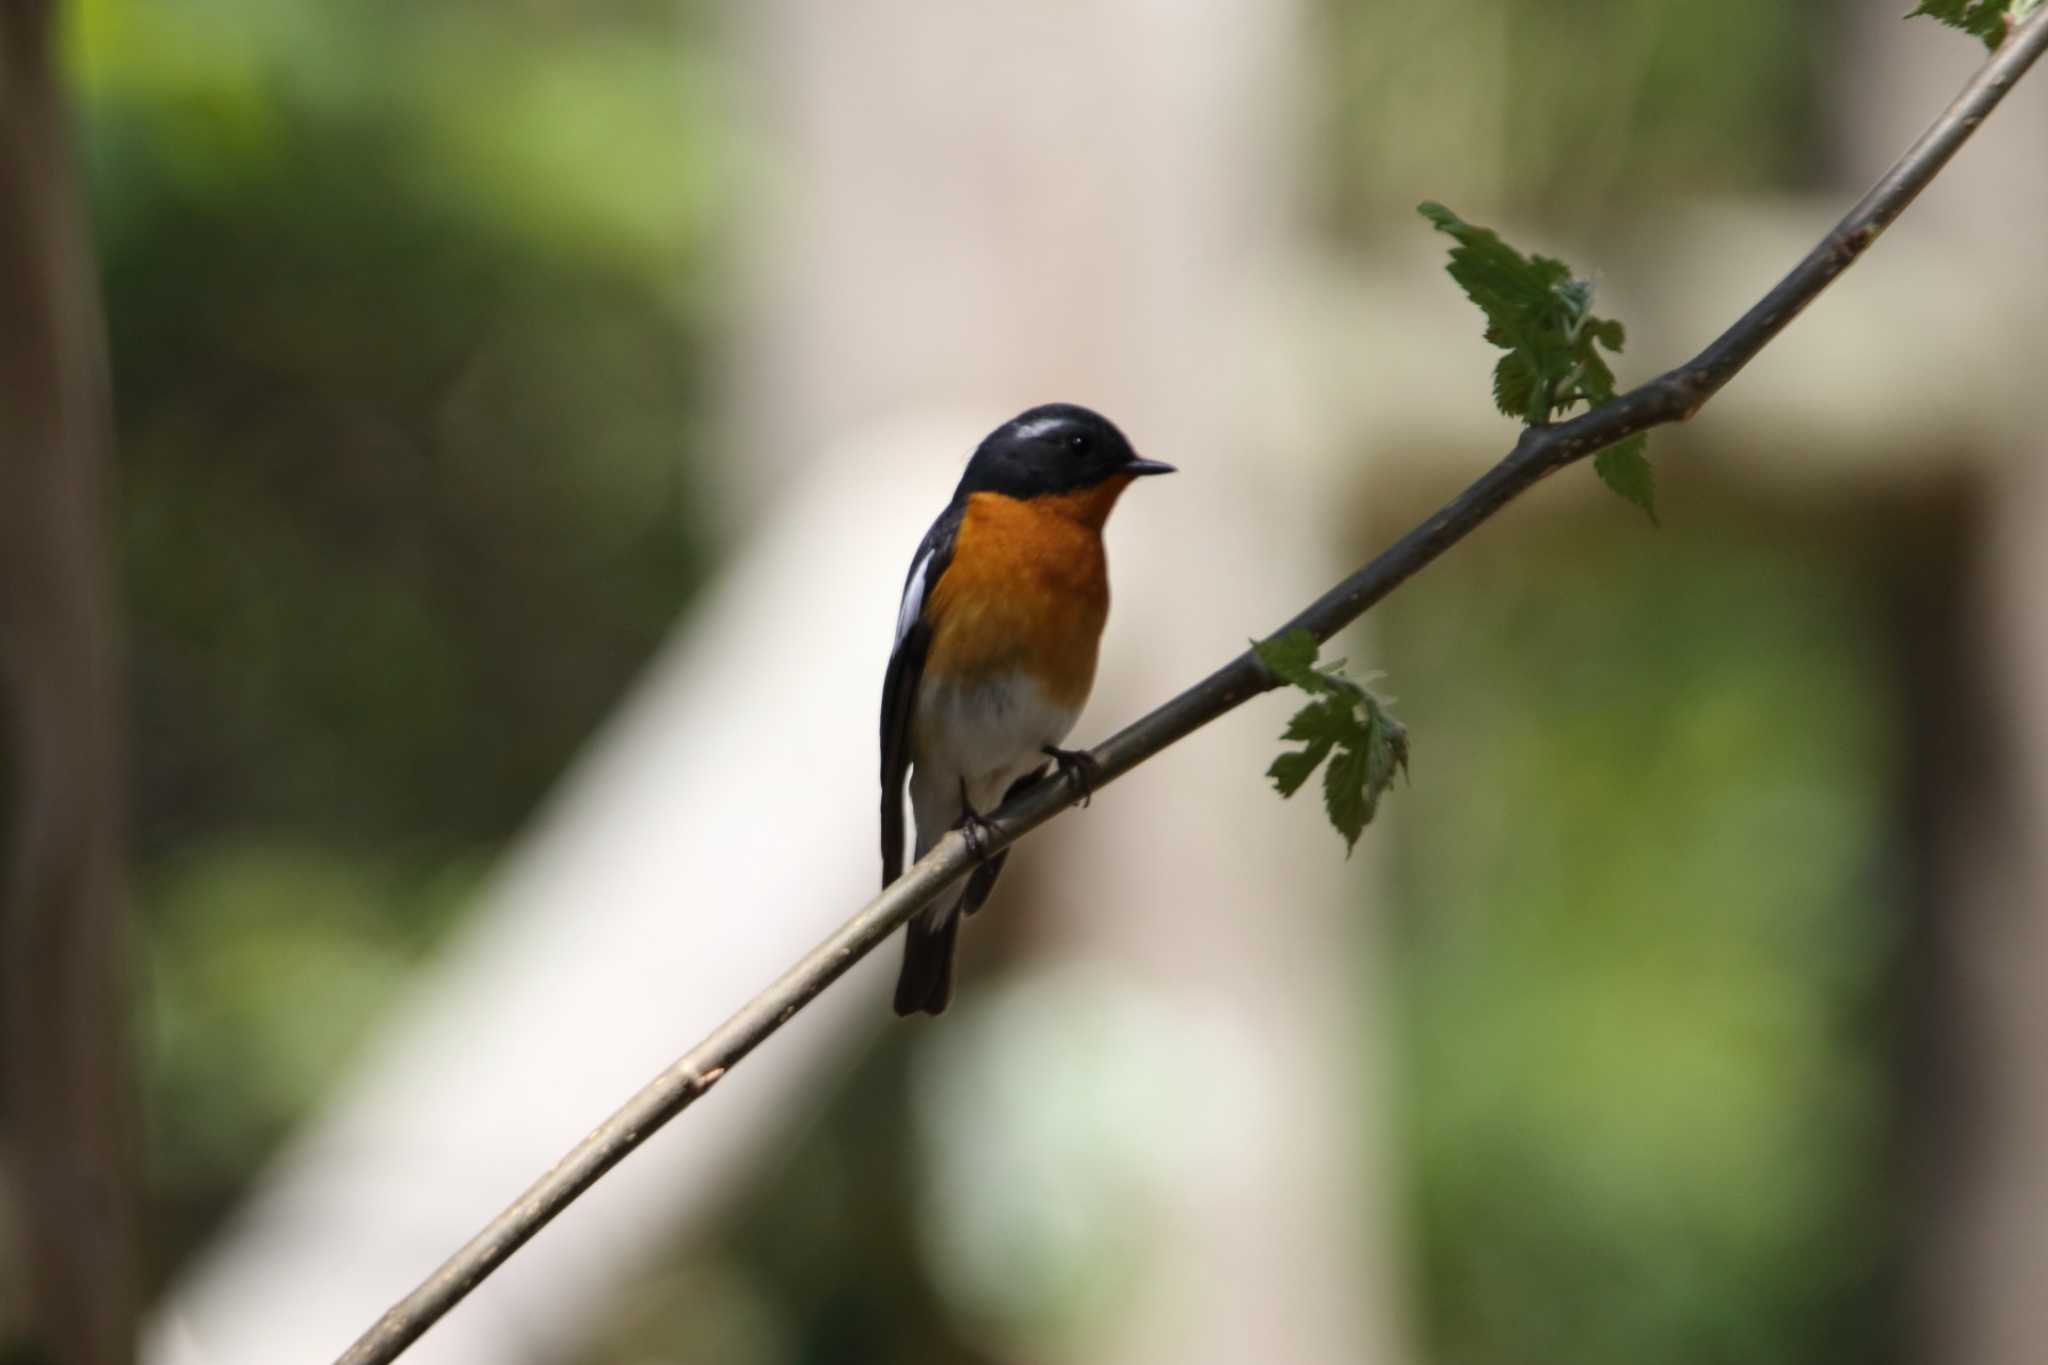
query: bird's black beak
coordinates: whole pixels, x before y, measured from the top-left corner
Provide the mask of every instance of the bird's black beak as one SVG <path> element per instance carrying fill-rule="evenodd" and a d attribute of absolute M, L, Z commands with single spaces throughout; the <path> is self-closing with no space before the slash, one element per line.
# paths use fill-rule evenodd
<path fill-rule="evenodd" d="M 1177 472 L 1176 467 L 1166 462 L 1142 458 L 1134 458 L 1124 466 L 1122 472 L 1134 476 L 1161 475 Z"/>

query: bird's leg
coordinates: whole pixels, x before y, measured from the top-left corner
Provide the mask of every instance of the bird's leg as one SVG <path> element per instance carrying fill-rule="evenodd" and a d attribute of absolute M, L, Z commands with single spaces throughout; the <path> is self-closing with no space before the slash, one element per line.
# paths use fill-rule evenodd
<path fill-rule="evenodd" d="M 980 862 L 987 862 L 993 853 L 988 843 L 996 832 L 994 824 L 977 811 L 969 801 L 964 775 L 959 784 L 962 813 L 956 825 L 962 832 L 970 855 Z"/>
<path fill-rule="evenodd" d="M 986 902 L 1011 850 L 1006 848 L 996 852 L 975 868 L 968 878 L 961 904 L 965 913 L 972 915 Z M 1001 800 L 1006 804 L 1041 778 L 1041 772 L 1033 772 L 1016 779 Z"/>
<path fill-rule="evenodd" d="M 1099 764 L 1086 750 L 1067 750 L 1048 745 L 1041 750 L 1054 761 L 1058 773 L 1067 780 L 1075 792 L 1078 804 L 1085 807 L 1092 801 L 1092 793 L 1099 775 Z"/>

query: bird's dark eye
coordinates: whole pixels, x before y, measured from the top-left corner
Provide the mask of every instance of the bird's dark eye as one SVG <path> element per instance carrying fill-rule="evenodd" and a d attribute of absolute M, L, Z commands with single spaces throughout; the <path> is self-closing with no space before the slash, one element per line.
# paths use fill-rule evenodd
<path fill-rule="evenodd" d="M 1091 443 L 1089 438 L 1086 434 L 1076 433 L 1068 437 L 1066 443 L 1068 448 L 1075 453 L 1085 453 L 1090 447 Z"/>

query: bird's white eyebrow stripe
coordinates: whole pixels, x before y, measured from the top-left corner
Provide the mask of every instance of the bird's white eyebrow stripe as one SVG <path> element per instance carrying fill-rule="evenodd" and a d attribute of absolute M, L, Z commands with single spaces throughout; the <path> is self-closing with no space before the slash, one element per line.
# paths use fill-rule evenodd
<path fill-rule="evenodd" d="M 895 637 L 895 646 L 900 647 L 903 641 L 920 617 L 926 588 L 925 579 L 934 551 L 927 549 L 917 560 L 900 605 Z"/>

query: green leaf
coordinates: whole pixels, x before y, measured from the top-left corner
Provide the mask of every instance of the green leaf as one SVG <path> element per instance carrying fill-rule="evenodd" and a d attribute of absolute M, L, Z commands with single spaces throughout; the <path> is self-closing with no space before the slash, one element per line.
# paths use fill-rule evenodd
<path fill-rule="evenodd" d="M 1267 669 L 1284 682 L 1305 688 L 1315 676 L 1314 664 L 1320 649 L 1313 635 L 1305 629 L 1297 627 L 1271 639 L 1252 643 L 1253 651 Z"/>
<path fill-rule="evenodd" d="M 1396 773 L 1407 775 L 1409 744 L 1406 727 L 1391 715 L 1377 697 L 1369 697 L 1369 719 L 1371 738 L 1368 747 L 1369 764 L 1367 778 L 1368 790 L 1372 793 L 1375 810 L 1378 797 L 1391 784 Z M 1368 809 L 1369 820 L 1374 810 Z"/>
<path fill-rule="evenodd" d="M 1356 728 L 1353 705 L 1346 699 L 1331 697 L 1312 703 L 1296 713 L 1282 737 L 1283 741 L 1317 743 L 1348 742 Z"/>
<path fill-rule="evenodd" d="M 1383 702 L 1354 680 L 1340 674 L 1340 664 L 1317 665 L 1317 645 L 1308 632 L 1298 630 L 1253 646 L 1274 675 L 1310 694 L 1313 699 L 1292 716 L 1282 739 L 1305 747 L 1278 755 L 1266 774 L 1283 797 L 1293 796 L 1324 761 L 1324 797 L 1330 820 L 1347 841 L 1347 856 L 1376 812 L 1379 800 L 1397 772 L 1406 772 L 1408 745 L 1405 728 L 1389 714 Z"/>
<path fill-rule="evenodd" d="M 1493 395 L 1497 406 L 1503 414 L 1518 417 L 1535 410 L 1539 404 L 1544 376 L 1539 373 L 1531 356 L 1523 350 L 1513 350 L 1499 361 L 1494 372 Z"/>
<path fill-rule="evenodd" d="M 1342 662 L 1323 668 L 1314 667 L 1318 654 L 1318 644 L 1306 629 L 1296 628 L 1273 640 L 1251 643 L 1254 651 L 1279 680 L 1316 695 L 1355 699 L 1364 694 L 1357 684 L 1333 671 Z"/>
<path fill-rule="evenodd" d="M 1963 0 L 1924 0 L 1906 18 L 1926 16 L 1977 37 L 1994 51 L 2000 46 L 2008 30 L 2009 22 L 2025 16 L 2037 6 L 2039 0 Z"/>
<path fill-rule="evenodd" d="M 1418 209 L 1435 227 L 1456 239 L 1446 270 L 1486 317 L 1485 340 L 1506 351 L 1493 373 L 1493 397 L 1501 412 L 1529 424 L 1541 424 L 1581 403 L 1595 408 L 1616 398 L 1616 377 L 1602 351 L 1619 354 L 1627 336 L 1621 322 L 1592 314 L 1595 290 L 1592 281 L 1578 278 L 1564 262 L 1543 256 L 1525 256 L 1489 229 L 1467 223 L 1441 204 L 1425 201 Z M 1595 459 L 1597 473 L 1608 486 L 1655 517 L 1645 439 L 1639 435 Z M 1934 3 L 1967 4 L 1971 0 L 1930 0 Z"/>
<path fill-rule="evenodd" d="M 1282 797 L 1291 797 L 1307 780 L 1331 750 L 1331 743 L 1323 742 L 1302 750 L 1283 753 L 1276 757 L 1267 774 Z"/>
<path fill-rule="evenodd" d="M 1365 716 L 1362 724 L 1353 716 L 1354 735 L 1338 746 L 1324 773 L 1325 804 L 1332 824 L 1346 838 L 1348 857 L 1367 824 L 1375 817 L 1380 799 L 1398 772 L 1406 773 L 1408 747 L 1406 729 L 1388 713 L 1378 699 L 1368 696 L 1364 703 Z"/>
<path fill-rule="evenodd" d="M 1371 814 L 1366 785 L 1368 770 L 1367 751 L 1362 747 L 1345 746 L 1331 760 L 1324 772 L 1324 793 L 1326 807 L 1331 823 L 1345 837 L 1347 857 L 1353 850 Z"/>
<path fill-rule="evenodd" d="M 1594 461 L 1596 473 L 1609 488 L 1628 501 L 1640 507 L 1649 517 L 1653 525 L 1658 523 L 1654 502 L 1654 483 L 1653 472 L 1644 452 L 1646 438 L 1638 433 L 1597 454 Z"/>
<path fill-rule="evenodd" d="M 1485 315 L 1487 341 L 1510 352 L 1496 368 L 1494 394 L 1503 412 L 1531 423 L 1545 422 L 1560 404 L 1557 384 L 1574 370 L 1594 342 L 1586 327 L 1603 328 L 1607 325 L 1589 317 L 1592 284 L 1574 278 L 1566 263 L 1542 256 L 1526 257 L 1489 229 L 1469 224 L 1439 203 L 1423 203 L 1419 211 L 1439 229 L 1456 239 L 1446 271 Z"/>

